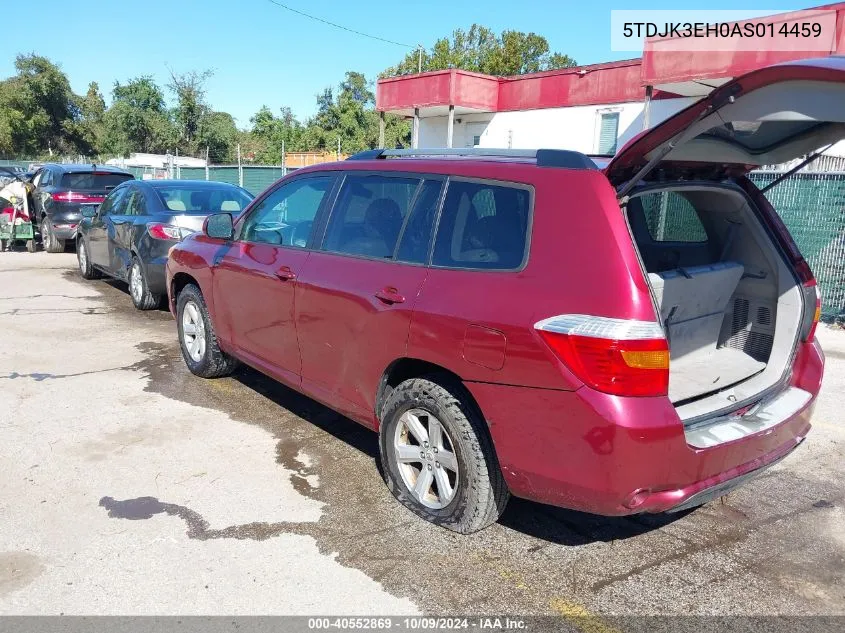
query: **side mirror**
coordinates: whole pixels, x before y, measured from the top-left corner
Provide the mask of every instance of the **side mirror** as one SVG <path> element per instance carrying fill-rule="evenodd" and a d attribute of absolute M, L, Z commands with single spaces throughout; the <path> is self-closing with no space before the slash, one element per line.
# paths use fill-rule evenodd
<path fill-rule="evenodd" d="M 99 206 L 90 206 L 82 208 L 81 214 L 83 218 L 92 218 L 96 216 L 98 212 L 100 207 Z"/>
<path fill-rule="evenodd" d="M 210 237 L 225 240 L 229 240 L 233 239 L 233 219 L 231 214 L 227 213 L 219 213 L 208 216 L 205 221 L 203 229 L 204 233 Z"/>

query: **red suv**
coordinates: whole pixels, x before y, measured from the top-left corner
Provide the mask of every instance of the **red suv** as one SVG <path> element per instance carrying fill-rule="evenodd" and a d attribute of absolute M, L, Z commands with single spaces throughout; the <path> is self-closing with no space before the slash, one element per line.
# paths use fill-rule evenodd
<path fill-rule="evenodd" d="M 242 361 L 378 432 L 387 485 L 399 501 L 424 518 L 462 533 L 476 531 L 496 520 L 510 495 L 605 515 L 682 510 L 715 499 L 790 453 L 806 436 L 825 361 L 814 334 L 819 312 L 817 286 L 807 264 L 764 195 L 745 175 L 756 166 L 782 163 L 841 138 L 845 127 L 845 59 L 829 58 L 762 69 L 731 82 L 631 142 L 603 170 L 585 155 L 567 151 L 449 150 L 364 152 L 347 161 L 302 169 L 276 183 L 235 218 L 225 213 L 208 217 L 203 231 L 174 246 L 167 267 L 167 286 L 184 358 L 191 372 L 206 378 L 227 375 Z"/>

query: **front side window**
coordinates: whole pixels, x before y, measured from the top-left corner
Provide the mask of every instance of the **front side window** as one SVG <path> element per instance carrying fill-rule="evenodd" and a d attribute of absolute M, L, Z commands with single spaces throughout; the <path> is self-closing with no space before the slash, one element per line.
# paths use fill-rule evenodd
<path fill-rule="evenodd" d="M 44 169 L 42 173 L 41 178 L 39 184 L 41 186 L 50 186 L 52 183 L 52 172 L 48 169 Z"/>
<path fill-rule="evenodd" d="M 146 214 L 144 196 L 138 189 L 132 189 L 131 193 L 127 198 L 124 215 L 138 216 Z"/>
<path fill-rule="evenodd" d="M 452 180 L 449 184 L 440 218 L 432 261 L 432 265 L 455 268 L 472 268 L 502 270 L 512 270 L 520 267 L 526 255 L 530 209 L 530 195 L 527 189 L 482 183 Z"/>
<path fill-rule="evenodd" d="M 329 175 L 299 179 L 289 182 L 272 192 L 252 209 L 241 228 L 240 239 L 245 241 L 303 248 L 307 246 L 319 208 L 333 181 L 334 176 Z"/>
<path fill-rule="evenodd" d="M 380 258 L 392 258 L 395 248 L 410 205 L 421 179 L 408 177 L 394 177 L 386 175 L 348 175 L 345 179 L 337 198 L 328 226 L 323 249 L 334 252 Z"/>
<path fill-rule="evenodd" d="M 120 215 L 126 193 L 129 190 L 127 186 L 114 191 L 107 196 L 101 205 L 98 214 L 101 218 L 108 215 Z"/>

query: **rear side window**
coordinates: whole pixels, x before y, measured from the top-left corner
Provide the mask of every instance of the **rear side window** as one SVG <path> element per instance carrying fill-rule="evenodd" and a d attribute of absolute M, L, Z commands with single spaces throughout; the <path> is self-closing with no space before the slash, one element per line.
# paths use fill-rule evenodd
<path fill-rule="evenodd" d="M 525 258 L 527 243 L 530 206 L 530 193 L 525 189 L 499 185 L 451 180 L 449 184 L 440 218 L 432 261 L 432 265 L 455 268 L 510 270 L 519 268 Z"/>
<path fill-rule="evenodd" d="M 131 175 L 123 174 L 84 172 L 65 173 L 61 179 L 61 187 L 73 190 L 103 190 L 112 188 L 128 180 L 133 179 Z"/>
<path fill-rule="evenodd" d="M 380 258 L 392 257 L 410 205 L 421 179 L 404 177 L 392 177 L 384 175 L 348 175 L 343 183 L 329 221 L 324 246 L 326 251 Z"/>
<path fill-rule="evenodd" d="M 237 214 L 247 206 L 252 199 L 247 193 L 234 187 L 222 186 L 215 188 L 205 186 L 200 187 L 181 186 L 155 187 L 155 191 L 165 208 L 175 212 L 193 214 L 206 214 L 224 212 Z"/>

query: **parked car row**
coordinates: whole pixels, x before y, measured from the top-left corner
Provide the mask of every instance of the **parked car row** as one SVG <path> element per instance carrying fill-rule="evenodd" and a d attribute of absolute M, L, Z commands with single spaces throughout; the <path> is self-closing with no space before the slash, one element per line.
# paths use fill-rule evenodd
<path fill-rule="evenodd" d="M 578 152 L 485 150 L 369 151 L 338 163 L 307 167 L 278 181 L 249 204 L 240 190 L 216 190 L 212 205 L 172 183 L 123 183 L 110 192 L 96 214 L 86 213 L 77 237 L 80 270 L 86 279 L 101 271 L 129 281 L 134 304 L 145 308 L 166 291 L 186 366 L 199 377 L 225 377 L 243 362 L 378 432 L 385 481 L 399 502 L 427 520 L 462 533 L 477 531 L 497 519 L 511 495 L 606 516 L 684 510 L 719 497 L 788 455 L 806 437 L 825 362 L 814 334 L 820 310 L 815 278 L 773 208 L 745 174 L 755 166 L 784 162 L 844 136 L 845 58 L 825 58 L 764 69 L 728 83 L 628 144 L 605 166 Z M 188 209 L 212 213 L 201 225 Z"/>

